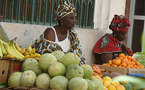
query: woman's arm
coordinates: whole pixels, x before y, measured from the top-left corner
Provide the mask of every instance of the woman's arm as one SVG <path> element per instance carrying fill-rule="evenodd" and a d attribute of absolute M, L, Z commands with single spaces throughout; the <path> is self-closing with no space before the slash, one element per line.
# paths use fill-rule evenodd
<path fill-rule="evenodd" d="M 54 43 L 55 39 L 55 35 L 54 31 L 50 28 L 47 28 L 44 32 L 44 38 L 50 41 L 53 41 Z"/>
<path fill-rule="evenodd" d="M 105 53 L 101 55 L 102 62 L 104 63 L 108 63 L 108 61 L 113 59 L 113 53 Z"/>
<path fill-rule="evenodd" d="M 125 44 L 123 44 L 121 45 L 122 53 L 124 53 L 126 55 L 130 55 L 130 54 Z"/>

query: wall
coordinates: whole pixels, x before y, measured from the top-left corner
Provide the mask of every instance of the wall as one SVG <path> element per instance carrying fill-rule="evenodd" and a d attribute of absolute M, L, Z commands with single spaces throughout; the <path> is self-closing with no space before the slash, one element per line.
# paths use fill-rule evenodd
<path fill-rule="evenodd" d="M 106 32 L 110 32 L 109 28 L 108 27 L 112 19 L 115 14 L 121 15 L 125 15 L 125 10 L 126 0 L 95 0 L 95 6 L 94 21 L 94 29 L 98 29 L 97 28 L 104 30 Z"/>
<path fill-rule="evenodd" d="M 37 39 L 42 32 L 43 34 L 43 31 L 49 26 L 38 25 L 22 24 L 6 23 L 4 23 L 4 22 L 0 24 L 3 26 L 4 30 L 6 33 L 9 39 L 15 39 L 13 38 L 17 37 L 17 40 L 16 40 L 19 46 L 22 46 L 22 48 L 25 48 L 35 41 L 35 39 Z M 95 58 L 94 57 L 93 52 L 93 48 L 97 41 L 101 36 L 105 34 L 106 33 L 101 31 L 103 30 L 96 29 L 98 30 L 88 29 L 83 29 L 82 31 L 82 28 L 76 28 L 81 45 L 82 45 L 83 54 L 86 58 L 89 65 L 90 64 L 94 63 Z"/>

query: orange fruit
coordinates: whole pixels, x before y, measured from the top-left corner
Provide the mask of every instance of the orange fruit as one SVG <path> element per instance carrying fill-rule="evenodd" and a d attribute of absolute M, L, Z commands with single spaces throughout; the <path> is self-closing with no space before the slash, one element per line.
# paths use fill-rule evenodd
<path fill-rule="evenodd" d="M 122 65 L 124 68 L 125 66 L 126 68 L 127 64 L 123 62 Z"/>
<path fill-rule="evenodd" d="M 121 62 L 121 58 L 117 57 L 116 56 L 116 60 L 120 60 Z"/>
<path fill-rule="evenodd" d="M 126 68 L 130 68 L 129 64 L 127 67 L 126 65 Z"/>
<path fill-rule="evenodd" d="M 105 63 L 101 65 L 107 66 L 111 66 L 109 65 L 111 64 Z"/>
<path fill-rule="evenodd" d="M 130 60 L 133 58 L 130 56 L 126 57 Z"/>
<path fill-rule="evenodd" d="M 125 57 L 125 56 L 122 52 L 121 54 L 120 52 L 119 57 Z"/>
<path fill-rule="evenodd" d="M 107 63 L 112 64 L 112 60 L 108 60 L 110 61 Z"/>
<path fill-rule="evenodd" d="M 121 61 L 120 60 L 116 60 L 115 59 L 114 64 L 119 65 L 120 65 Z"/>
<path fill-rule="evenodd" d="M 136 59 L 132 58 L 131 60 L 135 62 L 136 62 Z"/>
<path fill-rule="evenodd" d="M 122 60 L 124 58 L 122 57 L 118 57 Z"/>
<path fill-rule="evenodd" d="M 136 65 L 140 65 L 140 63 L 138 62 L 136 62 Z"/>
<path fill-rule="evenodd" d="M 115 59 L 114 60 L 113 58 L 112 63 L 115 64 Z"/>
<path fill-rule="evenodd" d="M 115 64 L 111 64 L 112 67 L 117 67 L 117 65 Z"/>
<path fill-rule="evenodd" d="M 122 68 L 122 66 L 120 64 L 118 67 Z"/>

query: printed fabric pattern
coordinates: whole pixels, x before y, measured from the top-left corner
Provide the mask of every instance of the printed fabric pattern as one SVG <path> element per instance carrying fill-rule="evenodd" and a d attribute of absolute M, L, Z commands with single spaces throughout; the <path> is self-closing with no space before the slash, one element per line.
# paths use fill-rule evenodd
<path fill-rule="evenodd" d="M 105 34 L 96 44 L 94 47 L 94 53 L 102 54 L 103 53 L 108 53 L 115 52 L 113 53 L 118 52 L 122 52 L 121 43 L 119 42 L 120 41 L 115 38 L 110 34 Z M 127 48 L 129 51 L 130 55 L 133 55 L 133 53 L 131 49 L 127 47 Z"/>

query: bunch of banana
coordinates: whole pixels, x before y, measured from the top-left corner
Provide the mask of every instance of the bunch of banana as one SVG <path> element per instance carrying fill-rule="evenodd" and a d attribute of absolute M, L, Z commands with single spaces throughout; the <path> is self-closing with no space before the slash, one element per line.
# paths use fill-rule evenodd
<path fill-rule="evenodd" d="M 32 48 L 32 44 L 30 44 L 26 49 L 25 47 L 22 51 L 21 49 L 21 54 L 25 55 L 24 56 L 24 59 L 30 58 L 34 58 L 38 60 L 39 60 L 39 58 L 41 55 L 35 52 L 35 48 Z"/>
<path fill-rule="evenodd" d="M 13 41 L 12 39 L 9 43 L 3 42 L 5 41 L 0 40 L 0 58 L 10 59 L 23 60 L 24 58 L 24 56 L 18 51 L 20 50 L 22 49 L 17 45 L 17 44 L 14 39 Z"/>

